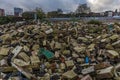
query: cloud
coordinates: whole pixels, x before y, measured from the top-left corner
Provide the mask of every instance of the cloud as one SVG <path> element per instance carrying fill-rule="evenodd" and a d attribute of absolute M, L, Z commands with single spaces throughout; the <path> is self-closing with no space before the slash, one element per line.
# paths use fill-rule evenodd
<path fill-rule="evenodd" d="M 10 12 L 11 11 L 12 12 L 14 7 L 18 7 L 22 8 L 26 11 L 27 10 L 32 10 L 36 8 L 37 7 L 41 7 L 45 12 L 55 10 L 58 8 L 60 8 L 64 10 L 65 11 L 73 11 L 78 7 L 76 6 L 80 3 L 78 2 L 82 2 L 79 0 L 0 0 L 0 8 L 6 9 L 5 10 Z"/>
<path fill-rule="evenodd" d="M 113 10 L 114 11 L 116 9 L 120 9 L 120 4 L 119 6 L 120 0 L 87 0 L 88 5 L 91 7 L 92 11 L 97 12 L 99 12 L 109 10 Z"/>
<path fill-rule="evenodd" d="M 35 9 L 37 7 L 41 7 L 45 12 L 55 10 L 58 8 L 64 9 L 62 10 L 68 12 L 75 11 L 77 7 L 79 4 L 79 3 L 83 4 L 81 3 L 86 3 L 91 7 L 92 11 L 98 12 L 108 10 L 112 10 L 119 9 L 120 7 L 119 2 L 120 4 L 120 0 L 0 0 L 0 8 L 2 8 L 6 10 L 6 12 L 13 12 L 13 8 L 15 7 L 19 7 L 24 9 L 24 11 L 27 11 Z"/>

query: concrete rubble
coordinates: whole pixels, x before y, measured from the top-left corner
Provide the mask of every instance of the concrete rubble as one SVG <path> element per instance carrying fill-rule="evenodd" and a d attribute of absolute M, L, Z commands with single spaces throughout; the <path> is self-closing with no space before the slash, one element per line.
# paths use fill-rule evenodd
<path fill-rule="evenodd" d="M 50 22 L 52 23 L 42 22 L 42 23 L 38 25 L 34 24 L 21 25 L 17 24 L 19 23 L 13 24 L 0 25 L 0 80 L 120 80 L 120 30 L 120 26 L 114 24 L 112 30 L 110 29 L 108 24 L 95 25 L 93 24 L 88 24 L 85 22 L 80 22 L 82 21 L 75 22 L 75 26 L 73 21 L 63 21 L 65 22 L 59 21 L 61 22 Z M 48 25 L 51 24 L 53 25 Z"/>

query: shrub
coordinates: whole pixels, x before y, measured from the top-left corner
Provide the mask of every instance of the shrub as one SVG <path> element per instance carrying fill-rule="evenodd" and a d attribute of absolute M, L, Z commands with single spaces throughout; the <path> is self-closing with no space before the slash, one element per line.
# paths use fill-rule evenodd
<path fill-rule="evenodd" d="M 102 22 L 95 20 L 91 20 L 87 23 L 90 24 L 101 25 L 102 23 Z"/>
<path fill-rule="evenodd" d="M 4 16 L 0 17 L 0 25 L 5 24 L 12 22 L 13 24 L 13 22 L 22 21 L 23 20 L 22 17 L 18 17 L 10 16 Z"/>

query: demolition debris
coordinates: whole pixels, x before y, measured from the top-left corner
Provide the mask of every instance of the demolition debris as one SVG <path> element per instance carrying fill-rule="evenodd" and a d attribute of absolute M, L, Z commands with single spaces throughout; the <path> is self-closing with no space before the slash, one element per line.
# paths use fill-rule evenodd
<path fill-rule="evenodd" d="M 38 25 L 30 24 L 25 25 L 13 24 L 12 23 L 4 25 L 0 25 L 0 79 L 3 80 L 105 80 L 103 79 L 112 80 L 120 80 L 120 30 L 120 26 L 116 24 L 102 24 L 98 25 L 94 24 L 87 24 L 87 22 L 83 22 L 79 21 L 75 22 L 71 21 L 66 21 L 62 22 L 52 22 L 51 23 L 43 22 L 42 23 Z"/>

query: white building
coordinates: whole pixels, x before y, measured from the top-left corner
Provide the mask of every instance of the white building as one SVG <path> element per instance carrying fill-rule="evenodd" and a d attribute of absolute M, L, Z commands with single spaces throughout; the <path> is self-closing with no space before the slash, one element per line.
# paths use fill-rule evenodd
<path fill-rule="evenodd" d="M 108 12 L 108 17 L 112 17 L 113 16 L 113 12 Z"/>

